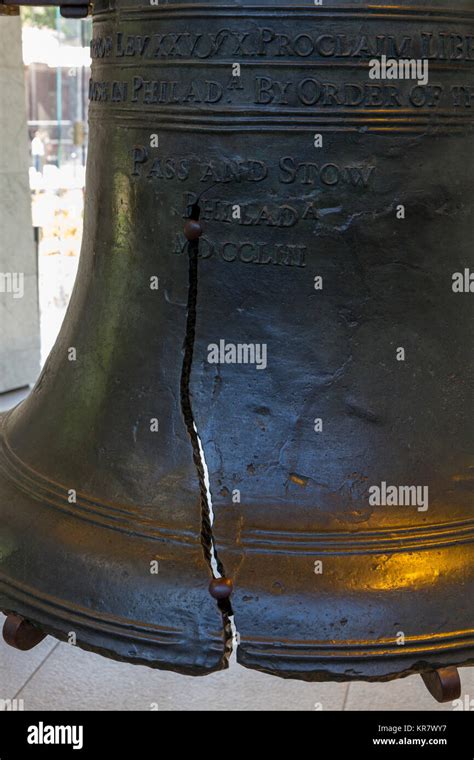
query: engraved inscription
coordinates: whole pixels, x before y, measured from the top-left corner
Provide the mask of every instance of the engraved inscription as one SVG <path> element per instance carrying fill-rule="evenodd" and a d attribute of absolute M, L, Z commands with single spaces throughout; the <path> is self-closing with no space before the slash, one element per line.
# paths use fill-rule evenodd
<path fill-rule="evenodd" d="M 204 236 L 200 238 L 199 257 L 203 259 L 218 259 L 230 263 L 239 262 L 247 264 L 270 265 L 301 268 L 306 266 L 307 247 L 303 245 L 287 244 L 273 244 L 266 242 L 259 242 L 252 240 L 215 242 Z M 187 255 L 188 242 L 184 236 L 178 234 L 173 253 L 177 255 Z"/>
<path fill-rule="evenodd" d="M 251 59 L 273 58 L 280 59 L 367 59 L 384 55 L 391 58 L 424 58 L 443 61 L 474 61 L 474 36 L 460 31 L 422 31 L 416 34 L 338 33 L 333 31 L 321 33 L 319 24 L 312 28 L 294 32 L 281 32 L 271 27 L 243 30 L 226 28 L 207 32 L 176 32 L 160 34 L 142 35 L 119 32 L 114 36 L 96 36 L 91 42 L 91 57 L 97 59 L 113 57 L 120 58 L 169 59 L 192 58 L 203 60 L 216 58 Z"/>
<path fill-rule="evenodd" d="M 474 60 L 474 36 L 467 31 L 433 31 L 408 24 L 398 33 L 374 19 L 363 25 L 308 21 L 294 15 L 280 32 L 270 26 L 229 18 L 227 27 L 219 29 L 222 20 L 196 18 L 195 26 L 175 18 L 156 26 L 152 18 L 147 26 L 131 23 L 126 30 L 95 36 L 91 44 L 93 74 L 90 83 L 91 117 L 101 120 L 101 104 L 116 104 L 106 116 L 127 130 L 122 137 L 130 140 L 127 170 L 138 198 L 147 195 L 177 223 L 165 228 L 165 254 L 186 258 L 189 248 L 180 219 L 189 219 L 198 205 L 203 226 L 198 255 L 203 262 L 261 266 L 287 271 L 290 277 L 304 276 L 304 268 L 319 257 L 330 262 L 344 252 L 348 237 L 367 221 L 378 223 L 377 215 L 393 214 L 390 192 L 404 146 L 413 151 L 415 143 L 400 139 L 387 159 L 377 140 L 365 137 L 371 129 L 403 135 L 418 131 L 431 140 L 430 127 L 467 130 L 474 101 L 474 84 L 468 63 Z M 433 62 L 429 82 L 372 80 L 367 62 L 382 56 L 392 59 L 425 59 Z M 356 131 L 353 142 L 345 141 L 341 151 L 341 131 Z M 275 136 L 269 151 L 264 132 L 274 130 Z M 378 193 L 385 193 L 377 211 Z"/>
<path fill-rule="evenodd" d="M 165 158 L 160 155 L 154 155 L 146 146 L 135 146 L 131 151 L 131 173 L 133 177 L 151 180 L 176 180 L 184 181 L 190 179 L 194 182 L 215 184 L 240 183 L 258 183 L 266 179 L 288 185 L 297 184 L 312 186 L 333 187 L 339 185 L 362 189 L 368 188 L 372 182 L 376 171 L 375 165 L 340 165 L 333 162 L 323 162 L 303 161 L 291 156 L 284 156 L 271 163 L 256 159 L 238 160 L 223 160 L 197 159 L 193 157 L 169 157 Z"/>
<path fill-rule="evenodd" d="M 239 213 L 235 215 L 235 204 L 221 199 L 213 199 L 211 200 L 200 200 L 200 220 L 205 223 L 210 221 L 235 225 L 260 227 L 265 226 L 283 228 L 293 227 L 300 221 L 312 221 L 320 219 L 321 215 L 315 202 L 306 202 L 294 204 L 271 204 L 244 203 L 238 205 Z M 189 218 L 192 208 L 199 200 L 197 195 L 193 193 L 187 193 L 185 199 L 185 212 L 181 215 L 185 218 Z"/>
<path fill-rule="evenodd" d="M 257 106 L 284 106 L 308 108 L 368 108 L 397 109 L 405 107 L 434 109 L 438 107 L 471 108 L 474 97 L 474 87 L 457 85 L 446 88 L 440 84 L 418 85 L 403 85 L 348 82 L 337 83 L 325 81 L 312 77 L 304 77 L 294 81 L 281 81 L 268 76 L 255 76 L 251 91 L 245 90 L 243 99 L 239 96 L 236 105 L 248 103 Z M 214 105 L 223 102 L 227 105 L 232 102 L 231 93 L 244 90 L 242 83 L 238 85 L 207 79 L 192 79 L 187 81 L 167 80 L 148 80 L 136 75 L 130 84 L 125 81 L 100 81 L 90 80 L 89 99 L 94 102 L 130 103 L 137 106 L 159 105 Z"/>

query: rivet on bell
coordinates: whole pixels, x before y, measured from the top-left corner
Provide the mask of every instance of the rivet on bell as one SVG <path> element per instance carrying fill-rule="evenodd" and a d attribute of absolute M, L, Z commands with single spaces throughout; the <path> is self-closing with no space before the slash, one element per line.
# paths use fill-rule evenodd
<path fill-rule="evenodd" d="M 197 240 L 201 236 L 203 231 L 202 227 L 198 221 L 192 219 L 188 219 L 184 227 L 184 234 L 188 241 L 192 241 Z"/>
<path fill-rule="evenodd" d="M 212 597 L 217 600 L 221 600 L 226 599 L 231 595 L 233 588 L 233 583 L 231 579 L 223 577 L 219 578 L 213 578 L 209 585 L 209 591 Z"/>

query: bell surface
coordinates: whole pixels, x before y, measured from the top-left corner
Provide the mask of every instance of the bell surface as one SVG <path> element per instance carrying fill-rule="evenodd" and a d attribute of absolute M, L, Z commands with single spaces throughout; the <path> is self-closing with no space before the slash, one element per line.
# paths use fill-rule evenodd
<path fill-rule="evenodd" d="M 0 608 L 63 640 L 74 633 L 78 645 L 115 658 L 198 675 L 227 667 L 232 641 L 231 614 L 238 632 L 237 660 L 243 665 L 280 676 L 308 680 L 384 680 L 474 663 L 473 369 L 474 93 L 474 1 L 335 2 L 227 1 L 146 4 L 127 0 L 94 2 L 89 147 L 84 237 L 76 285 L 60 335 L 29 398 L 0 419 Z"/>

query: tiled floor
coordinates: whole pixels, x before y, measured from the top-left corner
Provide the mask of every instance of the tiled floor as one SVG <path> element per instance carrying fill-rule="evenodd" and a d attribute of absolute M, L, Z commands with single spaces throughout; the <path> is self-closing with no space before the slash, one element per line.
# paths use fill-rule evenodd
<path fill-rule="evenodd" d="M 453 710 L 452 704 L 438 705 L 430 696 L 419 677 L 383 684 L 353 683 L 349 685 L 334 683 L 312 684 L 275 678 L 232 664 L 230 670 L 202 678 L 194 678 L 116 662 L 48 638 L 30 652 L 18 652 L 0 641 L 0 700 L 14 699 L 23 700 L 24 710 L 46 709 L 59 710 L 194 710 L 318 710 Z M 463 669 L 463 694 L 474 700 L 474 669 Z M 25 394 L 25 390 L 0 397 L 0 411 L 15 405 Z"/>

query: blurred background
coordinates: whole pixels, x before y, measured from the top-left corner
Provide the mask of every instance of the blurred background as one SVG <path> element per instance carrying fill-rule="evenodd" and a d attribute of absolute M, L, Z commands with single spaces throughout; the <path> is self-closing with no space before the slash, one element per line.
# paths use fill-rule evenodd
<path fill-rule="evenodd" d="M 91 20 L 64 19 L 57 8 L 21 8 L 21 15 L 0 15 L 0 62 L 2 153 L 0 160 L 0 189 L 2 196 L 0 254 L 0 394 L 33 384 L 55 340 L 67 307 L 76 275 L 82 234 L 85 167 L 87 156 L 87 111 L 90 70 L 89 44 L 91 33 Z M 24 282 L 24 293 L 13 292 L 21 275 Z"/>
<path fill-rule="evenodd" d="M 54 342 L 64 314 L 75 278 L 82 234 L 83 197 L 87 151 L 87 111 L 90 70 L 89 44 L 91 33 L 91 20 L 62 19 L 58 8 L 22 8 L 22 54 L 24 66 L 29 152 L 29 181 L 32 203 L 32 221 L 37 244 L 41 355 L 42 364 Z"/>

